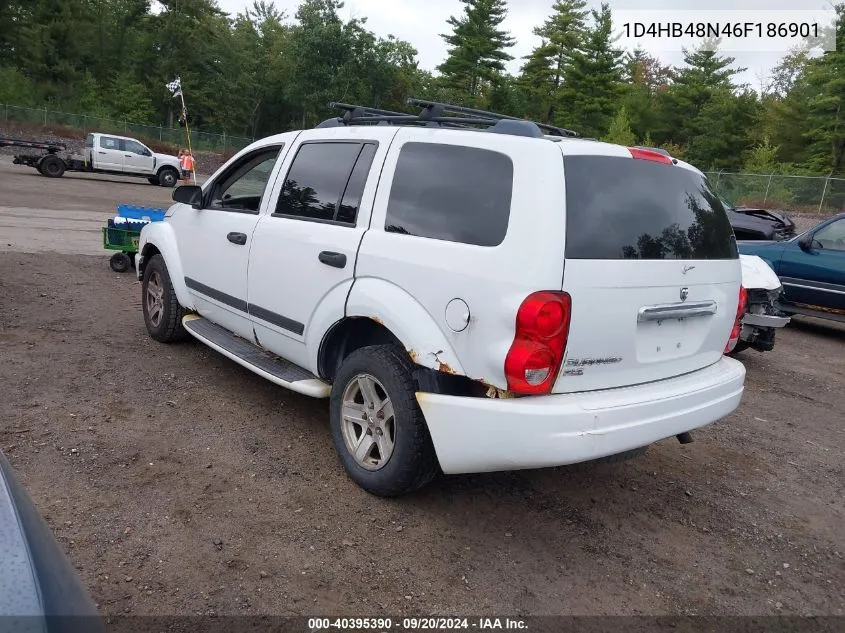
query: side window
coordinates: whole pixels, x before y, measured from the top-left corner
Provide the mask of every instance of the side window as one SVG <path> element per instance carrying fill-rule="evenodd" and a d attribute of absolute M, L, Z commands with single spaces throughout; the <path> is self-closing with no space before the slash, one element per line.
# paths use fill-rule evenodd
<path fill-rule="evenodd" d="M 120 150 L 120 140 L 116 138 L 104 136 L 100 136 L 100 147 L 104 149 L 113 150 Z"/>
<path fill-rule="evenodd" d="M 282 146 L 274 146 L 253 152 L 245 157 L 225 172 L 213 183 L 207 205 L 209 208 L 230 211 L 254 213 L 258 213 L 261 200 L 274 165 Z"/>
<path fill-rule="evenodd" d="M 838 220 L 826 226 L 815 233 L 813 237 L 814 241 L 821 245 L 822 248 L 832 250 L 845 251 L 845 219 Z"/>
<path fill-rule="evenodd" d="M 482 246 L 497 246 L 503 241 L 508 227 L 513 185 L 513 164 L 509 157 L 498 152 L 470 147 L 427 143 L 407 143 L 401 148 L 389 196 L 385 231 L 435 239 Z"/>
<path fill-rule="evenodd" d="M 274 215 L 312 220 L 354 224 L 363 191 L 376 148 L 374 143 L 352 143 L 328 142 L 324 143 L 305 143 L 299 148 L 283 185 Z"/>
<path fill-rule="evenodd" d="M 86 138 L 86 147 L 89 148 L 93 148 L 94 146 L 94 135 L 92 134 L 88 134 Z"/>
<path fill-rule="evenodd" d="M 124 147 L 125 151 L 139 155 L 144 156 L 150 156 L 151 152 L 147 148 L 141 144 L 135 141 L 129 140 L 124 140 Z"/>

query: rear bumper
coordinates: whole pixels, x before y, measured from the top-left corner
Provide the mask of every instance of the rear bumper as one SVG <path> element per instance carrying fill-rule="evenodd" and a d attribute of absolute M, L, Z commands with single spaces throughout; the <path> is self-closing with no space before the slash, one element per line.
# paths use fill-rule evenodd
<path fill-rule="evenodd" d="M 762 314 L 746 313 L 743 317 L 742 324 L 745 325 L 764 327 L 778 328 L 786 326 L 789 322 L 791 318 L 767 314 Z"/>
<path fill-rule="evenodd" d="M 732 412 L 739 404 L 744 387 L 745 369 L 741 362 L 725 357 L 708 368 L 671 379 L 630 387 L 590 392 L 509 399 L 470 398 L 419 392 L 417 397 L 428 426 L 442 470 L 446 473 L 484 472 L 547 467 L 582 462 L 628 451 L 711 423 Z"/>

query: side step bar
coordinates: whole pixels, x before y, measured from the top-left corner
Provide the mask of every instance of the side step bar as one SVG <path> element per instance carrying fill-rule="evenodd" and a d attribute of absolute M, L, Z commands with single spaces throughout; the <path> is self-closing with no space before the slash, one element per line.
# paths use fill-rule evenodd
<path fill-rule="evenodd" d="M 330 385 L 308 371 L 290 362 L 280 358 L 223 328 L 195 314 L 188 314 L 183 319 L 183 326 L 194 337 L 249 370 L 280 386 L 305 395 L 318 398 L 328 398 L 331 390 Z"/>

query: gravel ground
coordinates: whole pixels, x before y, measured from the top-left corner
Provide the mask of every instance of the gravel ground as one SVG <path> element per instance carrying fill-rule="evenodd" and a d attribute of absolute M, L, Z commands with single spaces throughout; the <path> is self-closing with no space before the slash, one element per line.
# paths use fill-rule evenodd
<path fill-rule="evenodd" d="M 593 465 L 487 475 L 444 477 L 417 494 L 395 500 L 373 498 L 348 481 L 331 446 L 325 403 L 279 389 L 199 344 L 159 345 L 146 336 L 140 310 L 140 285 L 130 276 L 111 273 L 105 256 L 61 255 L 24 241 L 0 254 L 0 444 L 104 614 L 333 614 L 366 615 L 493 613 L 514 615 L 573 614 L 845 614 L 845 448 L 843 382 L 845 378 L 845 327 L 800 318 L 779 334 L 774 352 L 740 354 L 748 369 L 747 388 L 739 410 L 696 434 L 694 444 L 661 441 L 639 459 L 617 465 Z M 43 208 L 62 210 L 64 190 L 38 175 L 11 171 L 3 173 L 0 190 L 39 218 Z M 90 205 L 107 215 L 120 183 L 92 180 L 86 184 Z M 137 203 L 156 203 L 159 189 L 139 185 Z M 7 228 L 0 222 L 4 246 Z"/>

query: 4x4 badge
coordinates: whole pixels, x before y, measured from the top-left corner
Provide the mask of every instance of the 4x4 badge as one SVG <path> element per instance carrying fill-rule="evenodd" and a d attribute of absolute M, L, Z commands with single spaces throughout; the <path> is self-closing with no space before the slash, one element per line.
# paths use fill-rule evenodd
<path fill-rule="evenodd" d="M 682 287 L 680 290 L 680 298 L 682 302 L 687 300 L 686 299 L 688 298 L 689 290 L 687 287 Z"/>

